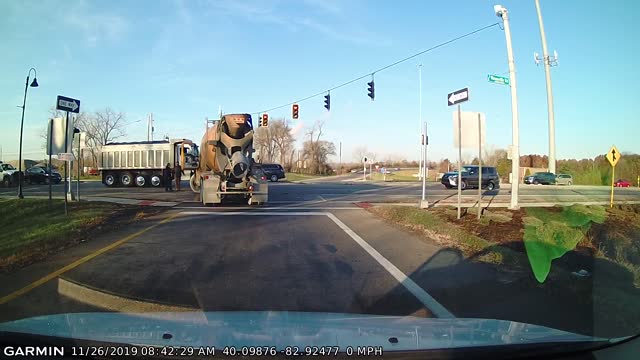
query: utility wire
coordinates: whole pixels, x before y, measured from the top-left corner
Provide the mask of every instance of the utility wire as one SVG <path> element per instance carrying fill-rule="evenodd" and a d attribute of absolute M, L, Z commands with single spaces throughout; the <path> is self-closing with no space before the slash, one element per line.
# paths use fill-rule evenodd
<path fill-rule="evenodd" d="M 366 74 L 318 93 L 306 97 L 298 100 L 262 111 L 251 113 L 257 115 L 275 110 L 308 100 L 315 97 L 328 93 L 328 92 L 345 86 L 368 77 L 376 73 L 387 69 L 426 53 L 432 51 L 449 44 L 475 34 L 500 24 L 500 22 L 496 22 L 459 36 L 424 50 L 385 66 Z"/>

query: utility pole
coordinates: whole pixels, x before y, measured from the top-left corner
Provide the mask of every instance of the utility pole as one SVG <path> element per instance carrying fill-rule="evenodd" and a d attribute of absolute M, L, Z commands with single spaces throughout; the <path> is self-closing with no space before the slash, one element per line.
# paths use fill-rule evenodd
<path fill-rule="evenodd" d="M 341 154 L 342 152 L 342 143 L 340 140 L 339 147 L 339 166 L 338 173 L 341 174 L 342 168 Z"/>
<path fill-rule="evenodd" d="M 420 139 L 420 144 L 419 148 L 420 156 L 419 165 L 419 169 L 418 174 L 420 180 L 423 176 L 423 163 L 424 155 L 422 149 L 423 146 L 422 141 L 422 137 L 424 134 L 420 135 L 422 132 L 422 64 L 418 64 L 419 76 L 419 132 L 418 132 Z"/>
<path fill-rule="evenodd" d="M 153 115 L 151 112 L 148 116 L 148 117 L 147 141 L 153 141 L 154 126 L 153 123 Z"/>
<path fill-rule="evenodd" d="M 544 69 L 545 69 L 546 85 L 547 94 L 549 138 L 549 146 L 548 171 L 552 173 L 556 173 L 556 163 L 555 140 L 555 121 L 554 116 L 553 95 L 550 68 L 552 64 L 557 63 L 557 56 L 550 58 L 548 51 L 546 40 L 546 36 L 540 7 L 539 0 L 535 0 L 535 4 L 537 12 L 542 45 Z M 536 63 L 539 62 L 536 55 Z"/>
<path fill-rule="evenodd" d="M 512 117 L 512 185 L 510 203 L 509 208 L 514 210 L 519 208 L 519 159 L 519 123 L 518 114 L 517 95 L 515 62 L 513 54 L 510 26 L 507 9 L 500 5 L 494 5 L 495 14 L 503 20 L 504 29 L 506 41 L 510 82 L 511 97 Z"/>

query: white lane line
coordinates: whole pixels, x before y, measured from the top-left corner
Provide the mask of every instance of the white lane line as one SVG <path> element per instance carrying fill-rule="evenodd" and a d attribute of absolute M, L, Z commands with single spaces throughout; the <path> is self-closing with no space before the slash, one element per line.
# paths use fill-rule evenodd
<path fill-rule="evenodd" d="M 325 214 L 344 231 L 359 245 L 366 251 L 410 292 L 419 300 L 423 303 L 423 305 L 439 318 L 454 318 L 454 315 L 432 297 L 423 289 L 388 260 L 364 240 L 334 215 L 330 213 Z"/>

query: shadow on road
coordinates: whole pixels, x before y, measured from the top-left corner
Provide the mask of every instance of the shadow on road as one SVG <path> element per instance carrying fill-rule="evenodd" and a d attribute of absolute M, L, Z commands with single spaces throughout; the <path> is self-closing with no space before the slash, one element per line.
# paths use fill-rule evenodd
<path fill-rule="evenodd" d="M 548 280 L 541 284 L 536 281 L 529 267 L 524 252 L 520 254 L 526 262 L 519 267 L 492 264 L 480 261 L 485 256 L 501 251 L 505 248 L 525 250 L 522 241 L 493 246 L 467 257 L 459 249 L 445 248 L 439 251 L 409 276 L 415 282 L 458 318 L 479 318 L 509 320 L 538 325 L 593 336 L 618 337 L 636 334 L 640 329 L 640 290 L 634 284 L 634 276 L 628 269 L 612 261 L 594 256 L 592 249 L 583 248 L 568 253 L 560 259 L 554 260 Z M 396 301 L 393 292 L 378 300 L 367 309 L 372 313 L 378 313 Z M 571 273 L 585 269 L 589 275 L 582 277 Z"/>

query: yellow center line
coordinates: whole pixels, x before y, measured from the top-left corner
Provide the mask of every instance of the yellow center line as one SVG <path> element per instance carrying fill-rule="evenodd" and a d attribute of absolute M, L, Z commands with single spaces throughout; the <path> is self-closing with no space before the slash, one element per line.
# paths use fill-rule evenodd
<path fill-rule="evenodd" d="M 28 285 L 5 296 L 0 299 L 0 305 L 4 304 L 17 298 L 44 284 L 73 269 L 109 251 L 114 249 L 130 240 L 131 240 L 156 227 L 172 220 L 180 214 L 179 212 L 173 214 L 162 220 L 154 224 L 139 231 L 129 235 L 113 243 L 77 260 L 72 263 L 61 268 L 35 281 Z"/>

